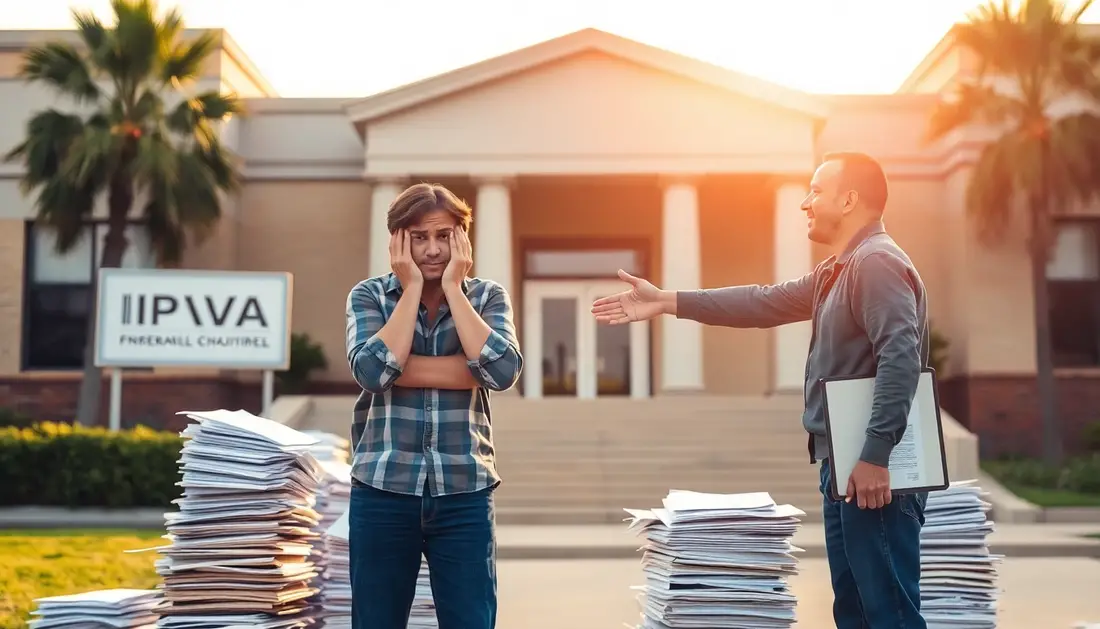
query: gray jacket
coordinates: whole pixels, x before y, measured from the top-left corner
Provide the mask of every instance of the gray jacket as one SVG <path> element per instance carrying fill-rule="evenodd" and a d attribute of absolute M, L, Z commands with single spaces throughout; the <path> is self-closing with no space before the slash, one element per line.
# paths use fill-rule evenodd
<path fill-rule="evenodd" d="M 677 292 L 677 317 L 712 325 L 742 328 L 768 328 L 811 319 L 813 330 L 806 367 L 804 426 L 809 433 L 810 462 L 828 457 L 821 378 L 843 376 L 876 376 L 872 413 L 861 460 L 886 467 L 893 448 L 902 438 L 922 367 L 929 363 L 929 335 L 926 288 L 908 256 L 886 232 L 881 222 L 874 222 L 855 236 L 841 255 L 828 258 L 806 276 L 775 285 L 756 285 Z"/>

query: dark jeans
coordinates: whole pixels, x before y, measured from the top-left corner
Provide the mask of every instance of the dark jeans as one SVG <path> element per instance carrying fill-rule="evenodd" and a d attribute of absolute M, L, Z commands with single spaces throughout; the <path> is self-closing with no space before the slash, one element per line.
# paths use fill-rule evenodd
<path fill-rule="evenodd" d="M 923 525 L 927 493 L 894 495 L 890 504 L 880 509 L 860 509 L 855 502 L 834 501 L 829 494 L 830 472 L 829 462 L 826 458 L 822 461 L 820 474 L 827 553 L 834 595 L 833 616 L 837 629 L 926 629 L 926 624 L 920 613 L 920 532 Z"/>
<path fill-rule="evenodd" d="M 352 629 L 406 629 L 423 554 L 427 560 L 439 629 L 494 629 L 496 620 L 496 547 L 493 490 L 432 498 L 426 490 L 423 497 L 381 491 L 357 482 L 353 483 L 349 513 L 350 572 L 352 588 Z"/>

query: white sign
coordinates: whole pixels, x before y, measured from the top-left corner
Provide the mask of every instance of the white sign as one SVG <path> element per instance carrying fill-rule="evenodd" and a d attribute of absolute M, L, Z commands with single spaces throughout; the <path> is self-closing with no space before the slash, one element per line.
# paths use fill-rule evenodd
<path fill-rule="evenodd" d="M 212 367 L 265 370 L 283 370 L 289 367 L 289 349 L 292 279 L 288 273 L 214 271 L 122 269 L 101 269 L 98 285 L 96 350 L 95 365 L 103 367 Z"/>

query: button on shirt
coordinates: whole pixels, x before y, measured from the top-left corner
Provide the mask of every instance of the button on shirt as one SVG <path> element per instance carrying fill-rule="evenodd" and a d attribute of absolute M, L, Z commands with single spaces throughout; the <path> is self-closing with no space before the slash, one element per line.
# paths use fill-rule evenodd
<path fill-rule="evenodd" d="M 496 469 L 491 426 L 490 391 L 505 391 L 515 384 L 523 366 L 514 324 L 510 298 L 502 286 L 490 280 L 470 278 L 463 282 L 463 292 L 492 331 L 476 359 L 466 361 L 479 388 L 471 390 L 420 389 L 394 386 L 402 371 L 394 354 L 377 335 L 392 314 L 402 293 L 401 284 L 393 273 L 364 280 L 352 289 L 347 302 L 347 349 L 351 372 L 363 389 L 354 406 L 351 442 L 353 447 L 352 476 L 360 482 L 380 490 L 421 496 L 426 487 L 432 496 L 468 493 L 496 486 L 501 481 Z M 463 349 L 448 305 L 443 301 L 433 321 L 422 303 L 419 307 L 411 354 L 427 356 L 462 355 Z"/>

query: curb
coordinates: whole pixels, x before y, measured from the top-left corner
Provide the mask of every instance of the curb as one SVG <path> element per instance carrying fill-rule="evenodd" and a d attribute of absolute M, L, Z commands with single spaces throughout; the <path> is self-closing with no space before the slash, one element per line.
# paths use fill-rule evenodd
<path fill-rule="evenodd" d="M 498 559 L 505 560 L 621 560 L 626 559 L 641 560 L 641 551 L 633 547 L 623 546 L 594 546 L 580 547 L 558 546 L 499 546 L 497 551 Z M 1071 558 L 1088 558 L 1100 560 L 1100 544 L 1061 543 L 1054 542 L 1041 544 L 1007 544 L 991 545 L 990 552 L 1010 558 L 1046 558 L 1050 559 Z M 824 544 L 803 545 L 804 552 L 797 555 L 798 559 L 825 559 L 827 555 Z"/>
<path fill-rule="evenodd" d="M 18 529 L 22 528 L 45 529 L 66 529 L 83 528 L 88 529 L 119 528 L 164 530 L 165 522 L 165 509 L 160 508 L 110 509 L 87 508 L 71 509 L 56 507 L 8 507 L 0 509 L 0 529 Z"/>

